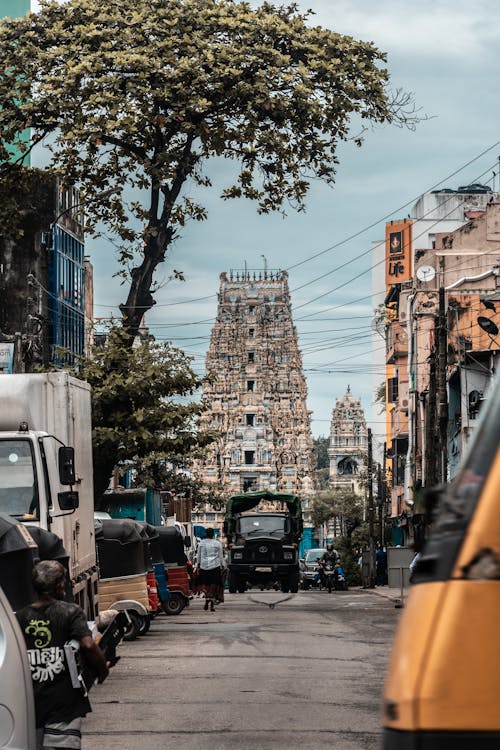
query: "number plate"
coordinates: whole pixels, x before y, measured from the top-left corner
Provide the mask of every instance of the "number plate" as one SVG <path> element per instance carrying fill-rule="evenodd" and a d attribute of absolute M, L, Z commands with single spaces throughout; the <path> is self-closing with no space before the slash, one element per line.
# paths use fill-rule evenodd
<path fill-rule="evenodd" d="M 270 567 L 256 567 L 255 570 L 255 572 L 272 572 L 272 568 Z"/>

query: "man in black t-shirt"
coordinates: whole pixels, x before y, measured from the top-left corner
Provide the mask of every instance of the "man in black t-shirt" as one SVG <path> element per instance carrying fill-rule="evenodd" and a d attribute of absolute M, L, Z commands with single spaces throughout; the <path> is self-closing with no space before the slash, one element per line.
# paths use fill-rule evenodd
<path fill-rule="evenodd" d="M 89 701 L 82 689 L 73 687 L 65 657 L 64 646 L 68 641 L 75 640 L 79 643 L 82 656 L 97 675 L 100 683 L 104 680 L 109 672 L 101 650 L 93 640 L 83 611 L 78 605 L 64 601 L 66 570 L 58 561 L 42 561 L 33 568 L 33 585 L 38 597 L 37 601 L 16 613 L 26 642 L 34 692 L 38 744 L 44 750 L 81 750 L 81 718 L 91 710 Z"/>

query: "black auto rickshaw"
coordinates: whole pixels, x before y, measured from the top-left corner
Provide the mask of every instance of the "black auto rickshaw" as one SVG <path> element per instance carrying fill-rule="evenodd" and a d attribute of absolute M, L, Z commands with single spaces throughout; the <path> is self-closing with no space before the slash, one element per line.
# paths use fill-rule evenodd
<path fill-rule="evenodd" d="M 14 612 L 31 603 L 36 598 L 32 583 L 32 570 L 35 557 L 38 553 L 37 546 L 35 541 L 22 523 L 5 513 L 0 513 L 0 584 Z"/>
<path fill-rule="evenodd" d="M 132 640 L 147 629 L 150 614 L 147 584 L 147 567 L 145 560 L 143 539 L 137 522 L 126 519 L 104 519 L 95 521 L 95 534 L 100 574 L 99 585 L 99 609 L 113 609 L 127 612 L 129 620 L 129 627 L 125 636 L 125 640 Z"/>
<path fill-rule="evenodd" d="M 165 612 L 170 615 L 179 615 L 188 604 L 192 595 L 187 567 L 187 558 L 185 552 L 184 539 L 180 531 L 175 527 L 156 527 L 158 532 L 160 545 L 167 575 L 167 582 L 169 595 L 163 607 Z"/>

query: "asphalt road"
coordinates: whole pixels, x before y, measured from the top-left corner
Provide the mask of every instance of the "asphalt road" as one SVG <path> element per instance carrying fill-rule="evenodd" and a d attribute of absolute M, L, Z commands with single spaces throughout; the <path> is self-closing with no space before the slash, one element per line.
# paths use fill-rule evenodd
<path fill-rule="evenodd" d="M 247 750 L 283 749 L 318 750 L 328 747 L 337 750 L 375 750 L 380 744 L 380 700 L 385 667 L 399 612 L 391 602 L 370 591 L 356 590 L 345 592 L 302 592 L 285 600 L 282 593 L 253 591 L 245 594 L 228 595 L 214 614 L 203 611 L 203 602 L 197 599 L 178 617 L 159 616 L 153 623 L 149 635 L 120 647 L 121 659 L 104 685 L 95 687 L 90 694 L 94 712 L 85 719 L 83 750 Z"/>

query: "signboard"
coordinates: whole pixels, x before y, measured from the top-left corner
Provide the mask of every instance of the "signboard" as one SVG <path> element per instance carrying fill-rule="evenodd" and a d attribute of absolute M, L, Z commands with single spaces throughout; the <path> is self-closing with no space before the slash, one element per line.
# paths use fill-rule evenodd
<path fill-rule="evenodd" d="M 388 289 L 393 284 L 400 283 L 408 280 L 412 278 L 411 258 L 412 236 L 412 224 L 411 220 L 386 223 L 386 288 Z"/>
<path fill-rule="evenodd" d="M 14 343 L 6 343 L 0 342 L 0 374 L 12 374 L 13 370 L 14 354 Z"/>

